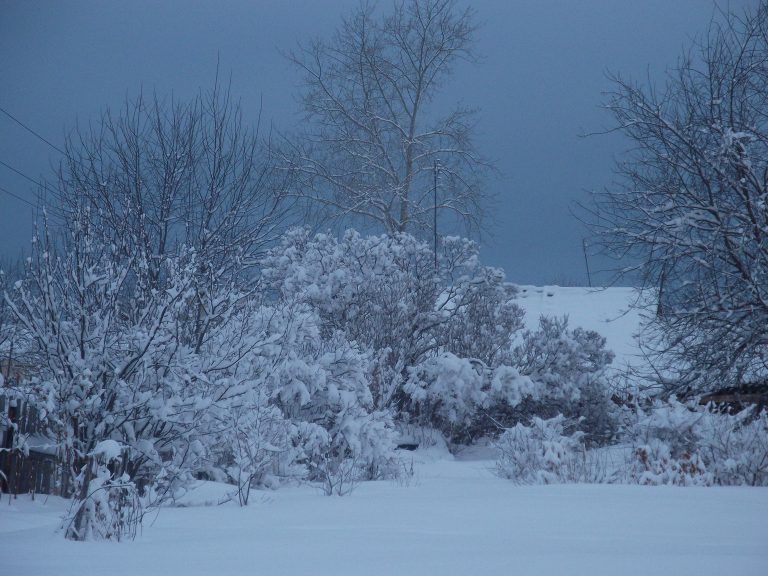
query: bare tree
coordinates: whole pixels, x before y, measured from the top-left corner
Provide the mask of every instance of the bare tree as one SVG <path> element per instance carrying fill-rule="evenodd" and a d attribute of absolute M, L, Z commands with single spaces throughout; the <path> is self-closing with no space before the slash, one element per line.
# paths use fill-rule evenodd
<path fill-rule="evenodd" d="M 398 0 L 388 14 L 378 14 L 371 5 L 363 4 L 348 16 L 330 39 L 315 41 L 287 55 L 303 75 L 304 87 L 302 100 L 307 128 L 287 143 L 284 157 L 292 172 L 299 175 L 298 194 L 311 200 L 312 211 L 324 206 L 326 214 L 347 222 L 356 221 L 388 233 L 431 229 L 438 210 L 442 218 L 456 218 L 466 226 L 478 222 L 483 193 L 480 180 L 488 164 L 480 158 L 472 143 L 473 110 L 460 105 L 441 116 L 434 100 L 458 61 L 470 59 L 475 26 L 472 10 L 458 8 L 456 0 Z"/>
<path fill-rule="evenodd" d="M 286 173 L 277 171 L 268 146 L 260 145 L 258 126 L 251 130 L 245 123 L 239 106 L 217 82 L 213 90 L 188 102 L 168 101 L 139 95 L 116 114 L 108 110 L 95 125 L 77 131 L 67 140 L 65 157 L 58 174 L 59 205 L 67 221 L 88 213 L 90 233 L 102 243 L 114 245 L 118 256 L 139 257 L 147 266 L 136 278 L 137 296 L 164 287 L 164 262 L 184 248 L 194 250 L 198 265 L 196 285 L 197 303 L 186 335 L 199 352 L 209 326 L 228 309 L 230 302 L 212 302 L 210 295 L 245 278 L 265 248 L 278 236 L 291 210 L 285 201 Z"/>
<path fill-rule="evenodd" d="M 604 246 L 621 259 L 638 262 L 623 271 L 639 272 L 657 312 L 654 327 L 658 330 L 652 345 L 661 379 L 678 391 L 690 386 L 695 390 L 766 376 L 768 346 L 768 5 L 764 0 L 756 10 L 740 15 L 722 13 L 713 21 L 707 34 L 682 58 L 663 89 L 647 88 L 617 76 L 607 106 L 617 120 L 617 130 L 627 135 L 634 145 L 618 168 L 624 183 L 596 195 L 595 226 Z"/>

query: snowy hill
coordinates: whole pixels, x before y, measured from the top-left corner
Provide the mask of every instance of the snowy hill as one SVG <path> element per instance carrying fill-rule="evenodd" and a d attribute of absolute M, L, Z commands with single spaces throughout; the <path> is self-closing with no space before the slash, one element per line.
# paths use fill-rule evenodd
<path fill-rule="evenodd" d="M 635 336 L 641 331 L 641 313 L 632 307 L 638 297 L 638 289 L 627 287 L 593 288 L 582 287 L 536 286 L 520 285 L 519 303 L 526 311 L 525 321 L 529 328 L 535 328 L 541 315 L 554 316 L 568 315 L 570 326 L 594 330 L 606 338 L 608 348 L 616 354 L 614 366 L 620 369 L 628 364 L 635 365 L 640 361 L 638 344 Z"/>

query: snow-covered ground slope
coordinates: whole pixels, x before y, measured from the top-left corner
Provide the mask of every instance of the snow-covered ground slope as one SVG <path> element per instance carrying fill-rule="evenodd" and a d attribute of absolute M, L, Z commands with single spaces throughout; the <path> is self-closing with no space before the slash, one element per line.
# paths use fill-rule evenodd
<path fill-rule="evenodd" d="M 643 576 L 766 575 L 768 563 L 768 488 L 681 488 L 608 485 L 516 486 L 491 474 L 489 460 L 455 460 L 447 457 L 416 465 L 416 480 L 408 487 L 389 482 L 363 483 L 348 498 L 326 497 L 309 486 L 253 495 L 254 505 L 242 509 L 233 504 L 166 509 L 148 519 L 142 534 L 133 543 L 72 543 L 53 533 L 64 504 L 62 500 L 21 497 L 10 505 L 5 497 L 0 506 L 0 573 L 27 576 L 108 574 L 149 576 L 236 575 L 440 575 L 480 576 L 502 574 L 540 575 Z M 201 501 L 215 496 L 209 484 Z"/>
<path fill-rule="evenodd" d="M 632 308 L 638 297 L 638 289 L 627 287 L 593 288 L 582 287 L 536 286 L 520 285 L 519 289 L 518 302 L 526 311 L 525 323 L 530 328 L 535 330 L 540 315 L 555 316 L 568 315 L 570 328 L 580 327 L 598 332 L 607 339 L 607 347 L 616 354 L 614 366 L 620 369 L 628 364 L 635 365 L 640 362 L 638 344 L 636 338 L 641 329 L 641 316 L 639 310 Z"/>

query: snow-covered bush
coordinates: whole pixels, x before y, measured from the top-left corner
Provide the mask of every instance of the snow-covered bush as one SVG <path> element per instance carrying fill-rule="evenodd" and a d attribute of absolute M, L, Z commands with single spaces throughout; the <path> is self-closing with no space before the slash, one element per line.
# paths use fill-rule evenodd
<path fill-rule="evenodd" d="M 633 448 L 631 462 L 627 470 L 631 482 L 648 485 L 710 486 L 714 483 L 713 474 L 707 471 L 706 464 L 697 452 L 690 453 L 686 451 L 674 453 L 670 445 L 658 439 L 650 439 L 647 443 Z"/>
<path fill-rule="evenodd" d="M 90 465 L 90 455 L 100 441 L 115 440 L 127 447 L 120 460 L 120 476 L 141 477 L 144 470 L 178 467 L 195 453 L 195 432 L 202 399 L 210 394 L 210 380 L 201 375 L 199 360 L 179 334 L 190 304 L 192 272 L 195 266 L 194 252 L 165 262 L 162 269 L 167 278 L 167 290 L 144 292 L 134 271 L 141 263 L 113 252 L 113 247 L 99 245 L 85 213 L 81 221 L 72 223 L 66 239 L 67 251 L 59 254 L 47 239 L 38 241 L 26 280 L 19 282 L 9 302 L 17 320 L 29 336 L 31 352 L 39 359 L 36 370 L 20 386 L 38 403 L 51 437 L 57 439 L 63 474 L 60 489 L 65 496 L 76 492 L 73 478 Z"/>
<path fill-rule="evenodd" d="M 310 440 L 304 443 L 309 478 L 319 482 L 325 494 L 342 496 L 350 493 L 360 481 L 387 478 L 392 479 L 397 477 L 402 471 L 394 451 L 394 438 L 392 424 L 387 413 L 375 412 L 367 414 L 347 414 L 340 429 L 334 434 L 318 426 L 314 426 L 315 430 L 309 430 Z M 303 433 L 307 434 L 307 424 Z"/>
<path fill-rule="evenodd" d="M 428 359 L 417 367 L 411 368 L 411 376 L 404 387 L 405 392 L 426 423 L 434 423 L 444 430 L 448 426 L 460 426 L 466 424 L 475 414 L 477 407 L 487 403 L 483 386 L 485 376 L 484 367 L 466 358 L 461 358 L 449 353 L 445 353 Z"/>
<path fill-rule="evenodd" d="M 521 372 L 540 384 L 542 388 L 540 396 L 522 408 L 534 414 L 552 417 L 561 413 L 567 417 L 580 419 L 580 429 L 587 434 L 587 440 L 592 441 L 613 434 L 606 368 L 613 361 L 613 353 L 605 348 L 606 339 L 593 331 L 569 327 L 567 317 L 558 318 L 540 317 L 538 330 L 525 332 L 513 352 L 514 363 Z"/>
<path fill-rule="evenodd" d="M 498 440 L 496 445 L 500 455 L 496 463 L 496 472 L 500 476 L 521 484 L 547 484 L 579 481 L 583 479 L 580 473 L 582 469 L 581 463 L 585 457 L 585 448 L 583 442 L 583 433 L 576 431 L 569 435 L 565 434 L 566 420 L 562 414 L 546 420 L 538 417 L 531 418 L 530 426 L 519 423 L 505 431 Z"/>
<path fill-rule="evenodd" d="M 538 330 L 527 330 L 519 334 L 509 352 L 506 366 L 500 366 L 494 370 L 493 382 L 502 393 L 503 402 L 491 403 L 472 427 L 472 437 L 490 430 L 489 424 L 500 424 L 506 427 L 527 422 L 533 417 L 554 418 L 561 414 L 578 423 L 579 430 L 585 433 L 585 442 L 590 445 L 607 442 L 616 434 L 617 420 L 614 414 L 615 408 L 609 398 L 609 385 L 606 368 L 613 359 L 613 354 L 605 348 L 605 339 L 596 333 L 578 328 L 569 328 L 567 318 L 540 317 Z M 500 385 L 511 378 L 512 384 Z"/>
<path fill-rule="evenodd" d="M 715 463 L 712 467 L 716 483 L 723 485 L 737 485 L 768 486 L 768 414 L 764 410 L 758 417 L 754 417 L 747 412 L 737 416 L 732 416 L 730 421 L 713 419 L 710 423 L 709 442 L 704 457 Z"/>
<path fill-rule="evenodd" d="M 242 306 L 230 329 L 247 347 L 236 362 L 221 354 L 233 337 L 222 332 L 223 341 L 213 338 L 202 350 L 207 361 L 218 358 L 219 366 L 206 371 L 215 374 L 217 395 L 215 402 L 210 408 L 214 441 L 211 445 L 213 476 L 217 467 L 239 486 L 241 504 L 247 503 L 247 491 L 251 484 L 273 485 L 281 477 L 297 477 L 324 482 L 350 461 L 355 461 L 354 473 L 357 480 L 374 478 L 386 470 L 393 453 L 391 420 L 388 412 L 375 410 L 369 386 L 371 367 L 370 353 L 347 341 L 342 331 L 325 331 L 316 310 L 305 303 L 283 298 L 265 301 L 262 297 Z"/>
<path fill-rule="evenodd" d="M 611 447 L 589 448 L 584 444 L 585 436 L 582 432 L 565 433 L 566 419 L 562 414 L 548 420 L 533 416 L 530 425 L 518 424 L 506 430 L 496 443 L 499 453 L 497 473 L 518 483 L 584 482 L 614 482 L 650 485 L 704 486 L 719 485 L 768 486 L 768 414 L 764 411 L 746 410 L 734 415 L 712 410 L 706 406 L 682 404 L 673 398 L 666 401 L 656 400 L 646 409 L 636 408 L 625 415 L 621 443 Z"/>
<path fill-rule="evenodd" d="M 231 460 L 226 468 L 228 478 L 236 484 L 239 503 L 244 506 L 248 504 L 251 488 L 255 485 L 268 485 L 273 474 L 278 471 L 281 457 L 290 451 L 291 426 L 277 407 L 268 403 L 264 397 L 256 401 L 246 401 L 241 404 L 231 406 L 228 411 L 231 424 L 219 436 L 226 450 L 231 456 Z"/>
<path fill-rule="evenodd" d="M 585 426 L 590 435 L 604 434 L 612 426 L 606 415 L 608 399 L 603 370 L 612 357 L 605 349 L 605 341 L 593 332 L 569 329 L 565 320 L 542 319 L 540 330 L 523 333 L 523 311 L 516 301 L 516 288 L 505 281 L 502 270 L 480 266 L 476 245 L 462 238 L 444 237 L 435 268 L 435 256 L 430 246 L 407 234 L 364 236 L 349 230 L 340 240 L 328 234 L 310 235 L 305 229 L 293 230 L 263 261 L 263 278 L 278 298 L 303 303 L 318 314 L 321 334 L 342 333 L 346 340 L 371 353 L 369 385 L 375 409 L 394 411 L 395 418 L 437 428 L 454 441 L 465 442 L 495 432 L 498 421 L 508 426 L 534 415 L 553 416 L 561 412 L 574 417 L 586 411 Z"/>
<path fill-rule="evenodd" d="M 100 441 L 116 440 L 126 447 L 119 466 L 141 489 L 162 501 L 202 467 L 210 464 L 210 447 L 227 420 L 220 417 L 232 406 L 231 384 L 243 376 L 236 368 L 254 342 L 247 333 L 237 332 L 231 320 L 242 315 L 243 304 L 257 292 L 252 282 L 258 257 L 275 237 L 285 214 L 280 182 L 271 178 L 273 163 L 243 121 L 236 103 L 217 88 L 187 103 L 139 98 L 128 102 L 120 114 L 105 113 L 95 128 L 81 131 L 66 145 L 65 158 L 56 177 L 57 210 L 61 224 L 55 231 L 45 221 L 36 238 L 26 273 L 7 299 L 15 324 L 30 342 L 31 369 L 20 386 L 42 409 L 48 435 L 56 439 L 60 456 L 60 490 L 63 495 L 79 494 L 75 478 L 91 467 L 89 454 Z M 5 339 L 4 310 L 0 305 L 0 347 Z"/>
<path fill-rule="evenodd" d="M 524 311 L 517 301 L 518 288 L 507 282 L 504 273 L 501 269 L 481 266 L 477 262 L 469 269 L 464 270 L 464 276 L 450 278 L 451 289 L 446 291 L 446 295 L 451 295 L 447 306 L 451 313 L 446 323 L 443 349 L 459 356 L 479 361 L 487 367 L 493 368 L 503 365 L 511 365 L 512 344 L 523 328 Z M 455 241 L 464 250 L 463 245 Z M 445 249 L 449 249 L 451 245 L 446 245 Z"/>
<path fill-rule="evenodd" d="M 307 231 L 298 228 L 285 236 L 281 245 L 270 253 L 263 261 L 263 277 L 280 297 L 305 303 L 318 313 L 324 332 L 341 331 L 347 339 L 372 352 L 373 367 L 370 388 L 375 408 L 388 409 L 399 402 L 408 367 L 413 366 L 436 351 L 442 342 L 437 336 L 448 315 L 447 304 L 437 305 L 444 282 L 436 275 L 433 253 L 427 244 L 407 234 L 364 236 L 349 230 L 340 240 L 328 234 L 309 235 Z M 455 254 L 455 261 L 441 260 L 440 275 L 445 275 L 467 263 L 473 256 L 467 246 L 464 254 Z"/>
<path fill-rule="evenodd" d="M 357 480 L 377 478 L 387 468 L 394 451 L 392 420 L 388 411 L 376 410 L 368 383 L 371 371 L 370 356 L 349 343 L 339 331 L 324 338 L 316 317 L 312 317 L 312 324 L 305 323 L 303 329 L 310 330 L 303 347 L 289 351 L 289 357 L 276 368 L 268 383 L 276 403 L 287 417 L 300 426 L 302 440 L 296 444 L 304 450 L 300 460 L 305 462 L 309 479 L 327 483 L 329 478 L 343 469 L 346 476 L 354 475 Z"/>
<path fill-rule="evenodd" d="M 286 235 L 282 243 L 263 260 L 263 277 L 281 297 L 302 301 L 317 310 L 326 331 L 342 331 L 349 340 L 372 351 L 374 369 L 371 385 L 375 406 L 380 409 L 403 403 L 402 387 L 409 377 L 409 369 L 442 352 L 492 365 L 506 352 L 513 336 L 522 326 L 522 310 L 514 301 L 515 289 L 505 281 L 502 271 L 479 265 L 476 244 L 464 239 L 449 237 L 443 239 L 435 269 L 435 256 L 430 245 L 407 234 L 364 236 L 350 229 L 340 240 L 328 234 L 311 235 L 299 228 Z"/>
<path fill-rule="evenodd" d="M 79 495 L 73 502 L 62 524 L 67 538 L 75 540 L 120 540 L 124 538 L 134 538 L 143 518 L 143 504 L 133 483 L 126 473 L 120 474 L 112 471 L 119 468 L 120 461 L 124 456 L 124 449 L 116 442 L 112 440 L 99 442 L 88 456 L 88 462 L 77 479 Z"/>
<path fill-rule="evenodd" d="M 429 359 L 410 370 L 410 377 L 404 388 L 413 412 L 421 418 L 424 424 L 433 424 L 453 438 L 458 438 L 476 421 L 479 412 L 498 406 L 515 407 L 525 398 L 536 398 L 540 393 L 540 384 L 523 375 L 515 368 L 505 365 L 490 370 L 480 361 L 457 357 L 449 352 Z"/>
<path fill-rule="evenodd" d="M 603 377 L 605 368 L 613 359 L 613 353 L 605 348 L 606 339 L 595 332 L 577 328 L 569 328 L 567 317 L 556 318 L 541 316 L 537 330 L 525 332 L 513 352 L 513 362 L 522 372 L 543 385 L 542 400 L 576 402 L 581 396 L 583 391 L 594 379 Z"/>
<path fill-rule="evenodd" d="M 625 441 L 633 447 L 627 473 L 627 481 L 645 484 L 706 485 L 768 485 L 768 414 L 764 411 L 757 414 L 752 410 L 745 410 L 737 414 L 722 413 L 700 405 L 686 405 L 673 398 L 667 401 L 656 400 L 648 409 L 638 409 L 636 414 L 631 414 L 624 430 Z"/>

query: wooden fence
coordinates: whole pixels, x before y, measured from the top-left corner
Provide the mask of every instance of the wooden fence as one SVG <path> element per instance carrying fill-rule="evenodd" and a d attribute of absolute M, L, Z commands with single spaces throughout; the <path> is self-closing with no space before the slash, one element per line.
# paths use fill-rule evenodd
<path fill-rule="evenodd" d="M 0 394 L 0 491 L 14 494 L 31 492 L 47 494 L 55 493 L 57 465 L 55 449 L 51 440 L 47 438 L 37 408 L 23 398 Z"/>

